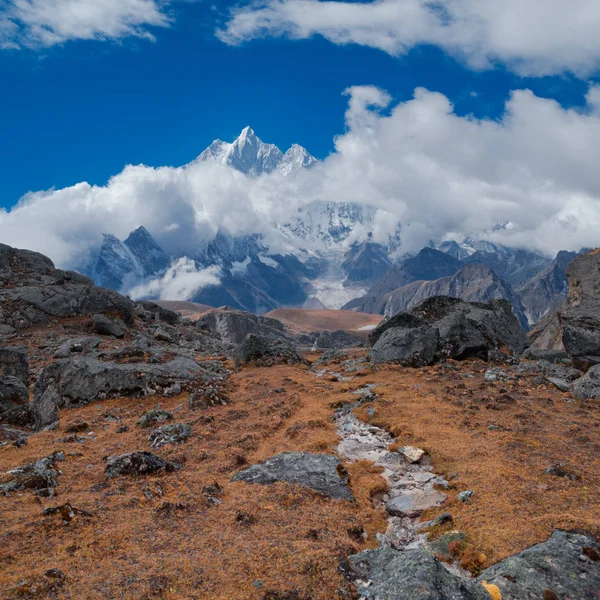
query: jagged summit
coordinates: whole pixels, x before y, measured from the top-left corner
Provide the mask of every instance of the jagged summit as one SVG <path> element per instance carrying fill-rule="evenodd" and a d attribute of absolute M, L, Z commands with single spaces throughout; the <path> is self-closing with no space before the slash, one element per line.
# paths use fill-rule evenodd
<path fill-rule="evenodd" d="M 265 173 L 270 173 L 276 170 L 287 176 L 316 162 L 315 158 L 304 148 L 296 143 L 284 154 L 276 145 L 266 143 L 261 140 L 250 126 L 246 126 L 234 142 L 230 143 L 220 140 L 216 140 L 205 150 L 200 154 L 194 162 L 214 162 L 230 166 L 248 175 L 259 175 Z"/>

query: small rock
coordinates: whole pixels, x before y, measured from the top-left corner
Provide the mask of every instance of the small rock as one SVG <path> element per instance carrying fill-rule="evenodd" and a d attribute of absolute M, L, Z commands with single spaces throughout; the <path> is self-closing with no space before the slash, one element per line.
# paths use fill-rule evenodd
<path fill-rule="evenodd" d="M 576 480 L 578 479 L 577 475 L 566 469 L 560 464 L 555 464 L 557 465 L 552 465 L 546 468 L 545 473 L 558 477 L 567 478 L 571 480 Z"/>
<path fill-rule="evenodd" d="M 152 432 L 148 438 L 151 446 L 156 449 L 168 444 L 176 445 L 185 443 L 192 433 L 192 429 L 189 425 L 181 423 L 177 423 L 175 424 L 163 425 Z"/>
<path fill-rule="evenodd" d="M 415 447 L 409 446 L 405 446 L 400 448 L 397 452 L 404 456 L 407 461 L 412 464 L 420 462 L 425 454 L 423 450 Z"/>
<path fill-rule="evenodd" d="M 474 490 L 467 490 L 460 492 L 457 496 L 457 500 L 465 503 L 469 501 L 474 494 Z"/>
<path fill-rule="evenodd" d="M 65 429 L 66 433 L 78 433 L 85 432 L 89 430 L 89 424 L 84 421 L 76 421 L 70 425 Z"/>
<path fill-rule="evenodd" d="M 137 425 L 141 427 L 147 428 L 152 426 L 158 423 L 163 423 L 169 420 L 173 420 L 173 415 L 171 412 L 161 409 L 152 409 L 146 413 L 138 420 Z"/>
<path fill-rule="evenodd" d="M 170 336 L 168 332 L 161 328 L 160 328 L 156 330 L 154 334 L 154 338 L 159 341 L 163 341 L 168 343 L 172 343 L 173 341 L 172 337 Z"/>
<path fill-rule="evenodd" d="M 129 431 L 129 427 L 125 425 L 121 425 L 123 426 L 119 426 L 116 430 L 116 433 L 121 434 L 121 433 L 125 433 Z"/>
<path fill-rule="evenodd" d="M 222 390 L 216 387 L 210 386 L 205 388 L 193 391 L 188 398 L 188 406 L 192 409 L 202 409 L 219 405 L 227 405 L 229 401 L 227 394 Z"/>
<path fill-rule="evenodd" d="M 172 472 L 178 468 L 176 465 L 157 456 L 149 452 L 142 451 L 115 456 L 108 458 L 105 473 L 107 479 L 127 475 L 137 476 L 165 472 Z"/>

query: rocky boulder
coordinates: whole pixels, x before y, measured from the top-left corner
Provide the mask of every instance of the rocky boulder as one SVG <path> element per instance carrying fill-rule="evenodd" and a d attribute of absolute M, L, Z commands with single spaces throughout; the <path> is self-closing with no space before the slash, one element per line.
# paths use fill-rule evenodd
<path fill-rule="evenodd" d="M 344 468 L 340 461 L 333 456 L 325 454 L 312 454 L 301 452 L 284 452 L 262 463 L 254 465 L 234 475 L 231 481 L 243 481 L 254 484 L 271 484 L 277 482 L 284 482 L 301 485 L 318 491 L 332 498 L 353 501 L 354 497 L 348 486 L 348 479 Z"/>
<path fill-rule="evenodd" d="M 192 429 L 190 425 L 182 423 L 175 423 L 161 426 L 154 430 L 152 432 L 148 438 L 148 440 L 153 448 L 157 449 L 168 444 L 173 445 L 177 445 L 182 444 L 188 440 L 192 434 Z"/>
<path fill-rule="evenodd" d="M 286 338 L 286 327 L 278 320 L 242 311 L 230 309 L 220 309 L 206 313 L 199 318 L 196 324 L 197 331 L 204 331 L 219 335 L 222 340 L 235 345 L 241 344 L 248 334 L 253 334 L 278 338 Z"/>
<path fill-rule="evenodd" d="M 348 558 L 354 574 L 358 593 L 367 600 L 490 600 L 491 595 L 484 586 L 496 586 L 500 592 L 502 600 L 549 599 L 553 598 L 594 599 L 600 589 L 600 562 L 598 558 L 598 546 L 590 536 L 556 530 L 547 541 L 506 559 L 487 569 L 476 579 L 465 579 L 445 568 L 433 554 L 423 547 L 402 551 L 386 548 L 368 550 Z"/>
<path fill-rule="evenodd" d="M 22 347 L 5 347 L 0 349 L 0 376 L 11 376 L 20 380 L 24 385 L 28 385 L 29 368 L 26 348 Z"/>
<path fill-rule="evenodd" d="M 64 407 L 79 406 L 110 397 L 145 396 L 161 393 L 174 386 L 189 387 L 193 381 L 208 384 L 215 378 L 215 374 L 203 369 L 195 360 L 180 357 L 163 364 L 149 364 L 139 363 L 119 364 L 83 357 L 57 360 L 44 369 L 35 386 L 33 409 L 36 416 L 36 428 L 41 428 L 58 420 L 58 410 Z"/>
<path fill-rule="evenodd" d="M 600 363 L 600 250 L 595 250 L 579 256 L 567 266 L 566 275 L 569 281 L 569 291 L 567 300 L 555 313 L 547 316 L 532 330 L 532 348 L 541 349 L 564 350 L 583 367 Z"/>
<path fill-rule="evenodd" d="M 570 387 L 574 397 L 580 400 L 595 399 L 600 398 L 600 363 L 590 368 L 584 376 L 574 381 Z"/>
<path fill-rule="evenodd" d="M 426 300 L 406 313 L 400 313 L 382 322 L 370 335 L 370 340 L 373 345 L 370 354 L 373 363 L 396 362 L 409 366 L 421 366 L 449 358 L 460 359 L 476 356 L 486 359 L 489 351 L 504 347 L 514 354 L 521 354 L 527 345 L 527 338 L 508 302 L 504 300 L 492 300 L 486 303 L 469 303 L 456 298 L 437 296 Z"/>
<path fill-rule="evenodd" d="M 54 453 L 37 461 L 8 471 L 12 478 L 8 483 L 0 485 L 0 492 L 7 494 L 8 493 L 23 490 L 33 490 L 36 494 L 44 496 L 52 496 L 58 483 L 57 479 L 60 472 L 56 466 L 56 462 L 64 460 L 64 455 L 61 453 Z"/>
<path fill-rule="evenodd" d="M 5 377 L 0 377 L 0 414 L 1 414 L 18 406 L 28 403 L 29 399 L 29 393 L 28 389 L 18 378 L 10 376 Z"/>
<path fill-rule="evenodd" d="M 235 354 L 236 359 L 243 364 L 253 363 L 262 366 L 269 366 L 280 363 L 297 364 L 307 364 L 305 360 L 299 353 L 297 349 L 286 339 L 275 337 L 260 336 L 253 334 L 248 334 L 241 344 L 237 348 Z"/>
<path fill-rule="evenodd" d="M 95 332 L 102 335 L 109 335 L 117 338 L 121 338 L 125 335 L 125 331 L 123 327 L 113 320 L 102 314 L 98 314 L 92 316 L 92 325 Z"/>

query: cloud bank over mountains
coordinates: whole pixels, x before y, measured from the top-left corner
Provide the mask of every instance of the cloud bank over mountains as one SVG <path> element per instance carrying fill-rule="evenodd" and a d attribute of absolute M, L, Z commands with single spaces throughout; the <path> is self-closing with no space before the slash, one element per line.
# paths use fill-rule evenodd
<path fill-rule="evenodd" d="M 252 39 L 270 36 L 287 36 L 293 39 L 305 39 L 318 34 L 336 44 L 357 44 L 376 48 L 395 56 L 405 54 L 414 47 L 426 44 L 436 46 L 475 69 L 486 69 L 500 63 L 522 76 L 537 76 L 568 72 L 585 77 L 600 67 L 600 4 L 595 0 L 572 0 L 568 5 L 562 0 L 528 0 L 489 2 L 478 0 L 378 0 L 371 2 L 356 2 L 305 0 L 266 0 L 233 8 L 229 22 L 217 33 L 221 40 L 230 44 L 238 44 Z"/>
<path fill-rule="evenodd" d="M 76 268 L 86 262 L 93 247 L 101 244 L 103 231 L 121 238 L 140 225 L 145 225 L 165 251 L 172 255 L 191 255 L 221 229 L 232 234 L 260 233 L 274 253 L 289 250 L 277 227 L 297 215 L 297 210 L 315 200 L 369 204 L 380 209 L 374 220 L 374 238 L 384 242 L 398 220 L 402 223 L 402 252 L 414 252 L 433 239 L 447 239 L 492 229 L 500 221 L 511 221 L 513 229 L 490 232 L 487 239 L 552 254 L 561 249 L 572 250 L 598 245 L 600 218 L 600 88 L 592 87 L 584 110 L 565 109 L 553 100 L 541 99 L 525 89 L 513 92 L 499 121 L 456 115 L 448 98 L 438 93 L 417 88 L 413 99 L 393 105 L 385 91 L 365 86 L 348 89 L 347 131 L 335 139 L 335 151 L 324 160 L 287 177 L 276 171 L 256 176 L 246 175 L 226 165 L 195 161 L 183 167 L 128 166 L 102 187 L 80 183 L 69 188 L 27 193 L 11 211 L 0 211 L 0 240 L 11 245 L 38 250 L 52 257 L 60 266 Z"/>

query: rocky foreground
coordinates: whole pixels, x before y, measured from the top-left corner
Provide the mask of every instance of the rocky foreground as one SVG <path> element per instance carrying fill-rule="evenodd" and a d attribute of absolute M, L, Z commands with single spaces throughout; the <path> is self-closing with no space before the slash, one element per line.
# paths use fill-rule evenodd
<path fill-rule="evenodd" d="M 433 298 L 381 324 L 371 335 L 372 349 L 306 350 L 320 339 L 337 346 L 357 344 L 340 334 L 295 339 L 281 322 L 236 311 L 215 311 L 192 323 L 152 303 L 136 303 L 73 273 L 62 272 L 42 255 L 0 247 L 0 598 L 127 598 L 307 600 L 311 599 L 572 600 L 600 598 L 600 442 L 600 416 L 593 350 L 589 345 L 574 358 L 563 347 L 526 349 L 528 341 L 506 303 L 472 304 L 448 298 Z M 587 305 L 578 286 L 577 332 L 586 328 L 581 315 Z"/>

